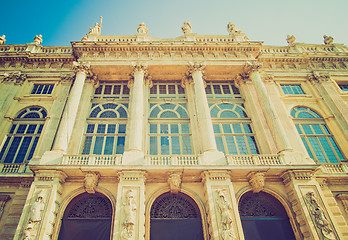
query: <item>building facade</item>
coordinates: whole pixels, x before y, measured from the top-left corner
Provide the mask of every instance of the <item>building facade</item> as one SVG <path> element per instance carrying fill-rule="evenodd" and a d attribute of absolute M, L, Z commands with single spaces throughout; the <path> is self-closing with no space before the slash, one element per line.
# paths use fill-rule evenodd
<path fill-rule="evenodd" d="M 185 21 L 182 36 L 174 39 L 158 39 L 150 36 L 144 23 L 139 25 L 136 36 L 101 36 L 101 23 L 97 23 L 81 41 L 72 42 L 70 47 L 42 47 L 42 35 L 36 36 L 33 43 L 18 45 L 5 45 L 5 36 L 0 38 L 0 140 L 0 239 L 243 239 L 348 239 L 348 105 L 348 47 L 334 43 L 331 37 L 324 36 L 324 45 L 297 43 L 294 36 L 287 36 L 288 46 L 264 46 L 262 42 L 250 41 L 244 33 L 230 22 L 227 27 L 229 35 L 220 36 L 200 36 L 192 32 L 190 23 Z"/>

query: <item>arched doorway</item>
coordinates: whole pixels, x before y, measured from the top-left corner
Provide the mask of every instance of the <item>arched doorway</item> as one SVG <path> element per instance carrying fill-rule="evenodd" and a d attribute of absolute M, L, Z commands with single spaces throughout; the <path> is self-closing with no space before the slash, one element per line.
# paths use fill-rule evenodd
<path fill-rule="evenodd" d="M 74 198 L 68 205 L 63 216 L 61 228 L 58 240 L 75 240 L 79 239 L 90 240 L 110 240 L 111 225 L 112 219 L 112 205 L 110 201 L 107 197 L 100 193 L 91 194 L 87 193 L 84 193 Z"/>
<path fill-rule="evenodd" d="M 203 235 L 201 215 L 197 204 L 188 196 L 182 193 L 175 194 L 169 193 L 164 193 L 157 198 L 152 205 L 150 214 L 151 218 L 150 223 L 150 239 L 153 240 L 200 240 L 204 239 Z"/>
<path fill-rule="evenodd" d="M 239 202 L 239 211 L 241 218 L 244 235 L 246 240 L 294 240 L 296 239 L 293 232 L 288 216 L 282 204 L 275 198 L 269 194 L 262 192 L 256 193 L 250 192 L 246 192 L 241 198 Z"/>

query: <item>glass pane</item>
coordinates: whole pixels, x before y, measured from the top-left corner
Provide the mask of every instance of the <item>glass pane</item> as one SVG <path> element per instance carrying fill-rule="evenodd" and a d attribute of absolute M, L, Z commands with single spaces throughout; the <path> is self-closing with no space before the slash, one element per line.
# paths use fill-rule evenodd
<path fill-rule="evenodd" d="M 225 138 L 227 147 L 228 149 L 228 153 L 230 154 L 237 155 L 238 153 L 235 145 L 234 138 L 235 137 L 231 137 L 227 136 Z"/>
<path fill-rule="evenodd" d="M 154 85 L 150 90 L 150 94 L 156 94 L 157 92 L 157 85 Z"/>
<path fill-rule="evenodd" d="M 93 133 L 94 131 L 94 129 L 95 125 L 93 124 L 88 124 L 86 133 Z"/>
<path fill-rule="evenodd" d="M 342 154 L 337 145 L 332 137 L 329 137 L 329 139 L 331 143 L 334 148 L 336 153 L 338 154 L 339 158 L 343 160 L 344 158 Z"/>
<path fill-rule="evenodd" d="M 28 134 L 32 134 L 36 132 L 35 131 L 37 125 L 29 125 L 29 126 L 26 133 Z"/>
<path fill-rule="evenodd" d="M 220 85 L 213 85 L 214 93 L 217 94 L 221 94 L 221 90 Z"/>
<path fill-rule="evenodd" d="M 307 134 L 313 134 L 313 132 L 311 128 L 310 129 L 310 125 L 302 125 L 303 129 L 306 135 Z"/>
<path fill-rule="evenodd" d="M 38 86 L 39 85 L 34 85 L 33 89 L 32 90 L 31 94 L 36 94 L 36 93 Z"/>
<path fill-rule="evenodd" d="M 177 114 L 171 111 L 164 111 L 166 112 L 162 112 L 160 116 L 160 118 L 178 118 Z"/>
<path fill-rule="evenodd" d="M 24 137 L 23 141 L 22 142 L 21 146 L 14 162 L 17 163 L 23 163 L 25 159 L 25 156 L 29 147 L 30 143 L 32 139 L 32 137 Z"/>
<path fill-rule="evenodd" d="M 219 124 L 215 124 L 213 125 L 214 133 L 220 133 L 220 128 Z"/>
<path fill-rule="evenodd" d="M 223 132 L 226 133 L 232 133 L 231 126 L 228 124 L 224 124 L 222 125 L 223 129 Z"/>
<path fill-rule="evenodd" d="M 42 91 L 42 94 L 47 94 L 49 86 L 50 85 L 44 85 L 44 87 Z"/>
<path fill-rule="evenodd" d="M 312 152 L 309 147 L 307 143 L 306 138 L 302 137 L 301 138 L 304 144 L 309 155 L 312 159 L 315 159 Z"/>
<path fill-rule="evenodd" d="M 222 85 L 223 93 L 226 94 L 230 94 L 231 92 L 229 86 L 230 85 Z"/>
<path fill-rule="evenodd" d="M 237 136 L 235 137 L 239 151 L 239 154 L 245 155 L 249 154 L 247 146 L 245 140 L 243 136 Z"/>
<path fill-rule="evenodd" d="M 313 129 L 316 135 L 317 134 L 323 134 L 322 129 L 321 131 L 320 125 L 312 125 Z"/>
<path fill-rule="evenodd" d="M 216 136 L 215 138 L 217 146 L 218 151 L 224 152 L 226 154 L 223 143 L 223 140 L 221 136 Z"/>
<path fill-rule="evenodd" d="M 157 118 L 160 111 L 159 107 L 156 107 L 151 111 L 150 116 L 152 118 Z"/>
<path fill-rule="evenodd" d="M 156 155 L 158 154 L 157 145 L 157 137 L 153 136 L 151 136 L 150 139 L 150 155 Z"/>
<path fill-rule="evenodd" d="M 117 110 L 120 116 L 120 118 L 127 118 L 127 114 L 126 110 L 122 107 L 119 107 L 121 108 L 117 108 L 119 109 Z"/>
<path fill-rule="evenodd" d="M 102 90 L 103 85 L 102 87 L 102 85 L 100 86 L 95 90 L 95 94 L 101 94 Z"/>
<path fill-rule="evenodd" d="M 40 125 L 37 133 L 41 133 L 44 125 Z"/>
<path fill-rule="evenodd" d="M 212 94 L 212 90 L 210 85 L 207 85 L 206 89 L 205 87 L 206 94 Z"/>
<path fill-rule="evenodd" d="M 157 133 L 157 125 L 155 124 L 150 124 L 150 133 Z"/>
<path fill-rule="evenodd" d="M 113 90 L 113 94 L 118 95 L 121 93 L 121 85 L 115 85 Z"/>
<path fill-rule="evenodd" d="M 175 94 L 175 85 L 168 85 L 168 90 L 169 94 Z"/>
<path fill-rule="evenodd" d="M 117 140 L 117 143 L 116 154 L 122 154 L 124 153 L 124 149 L 125 137 L 123 136 L 119 136 Z"/>
<path fill-rule="evenodd" d="M 9 131 L 10 134 L 13 133 L 17 125 L 13 124 L 15 125 L 12 125 L 10 132 Z"/>
<path fill-rule="evenodd" d="M 296 128 L 299 134 L 303 134 L 303 133 L 299 125 L 296 125 Z"/>
<path fill-rule="evenodd" d="M 5 163 L 12 163 L 13 161 L 13 159 L 16 153 L 21 140 L 21 137 L 14 137 L 14 138 L 10 146 L 5 159 L 4 162 Z"/>
<path fill-rule="evenodd" d="M 1 152 L 0 153 L 0 162 L 6 149 L 11 138 L 12 137 L 7 137 L 7 138 L 3 147 L 2 148 Z"/>
<path fill-rule="evenodd" d="M 114 138 L 115 137 L 106 137 L 104 152 L 105 155 L 109 155 L 113 154 Z"/>
<path fill-rule="evenodd" d="M 308 140 L 316 156 L 317 160 L 321 163 L 325 163 L 328 161 L 325 158 L 325 157 L 316 138 L 312 137 L 308 137 Z"/>
<path fill-rule="evenodd" d="M 318 137 L 319 141 L 321 144 L 324 150 L 324 151 L 326 154 L 329 161 L 329 162 L 334 163 L 338 163 L 338 161 L 329 143 L 327 138 L 323 137 Z"/>
<path fill-rule="evenodd" d="M 185 91 L 183 87 L 179 85 L 177 85 L 179 95 L 180 94 L 185 94 Z"/>
<path fill-rule="evenodd" d="M 116 125 L 114 124 L 109 124 L 107 129 L 107 133 L 111 134 L 115 133 L 116 129 Z"/>
<path fill-rule="evenodd" d="M 54 85 L 49 85 L 49 89 L 47 93 L 47 94 L 51 94 L 54 87 Z"/>
<path fill-rule="evenodd" d="M 91 136 L 87 136 L 85 140 L 84 148 L 82 154 L 89 154 L 90 152 L 91 145 L 92 141 L 92 137 Z"/>
<path fill-rule="evenodd" d="M 118 133 L 126 133 L 126 124 L 119 124 L 119 128 Z"/>
<path fill-rule="evenodd" d="M 19 126 L 16 133 L 24 133 L 27 126 L 28 125 L 19 125 Z"/>
<path fill-rule="evenodd" d="M 237 116 L 237 114 L 231 111 L 223 111 L 222 113 L 221 111 L 220 118 L 237 118 L 241 116 Z"/>
<path fill-rule="evenodd" d="M 161 139 L 161 155 L 167 155 L 171 154 L 169 152 L 169 137 L 167 136 L 162 136 Z"/>
<path fill-rule="evenodd" d="M 109 95 L 111 94 L 112 86 L 113 85 L 105 85 L 104 94 Z"/>
<path fill-rule="evenodd" d="M 259 153 L 256 143 L 255 138 L 252 136 L 247 136 L 249 147 L 252 155 L 253 154 L 259 154 Z"/>
<path fill-rule="evenodd" d="M 252 133 L 251 126 L 248 124 L 243 124 L 245 134 L 246 133 Z"/>
<path fill-rule="evenodd" d="M 168 124 L 161 124 L 160 127 L 160 133 L 164 134 L 168 134 Z"/>
<path fill-rule="evenodd" d="M 189 124 L 181 124 L 182 132 L 183 133 L 190 133 Z"/>
<path fill-rule="evenodd" d="M 183 143 L 183 154 L 187 155 L 192 154 L 191 144 L 190 137 L 188 136 L 184 136 L 182 137 Z"/>
<path fill-rule="evenodd" d="M 40 137 L 35 137 L 35 139 L 32 146 L 29 154 L 27 160 L 31 160 L 32 157 L 35 151 L 39 138 Z"/>
<path fill-rule="evenodd" d="M 173 124 L 169 125 L 171 126 L 171 133 L 179 133 L 179 131 L 178 124 Z"/>
<path fill-rule="evenodd" d="M 159 85 L 159 93 L 162 94 L 166 94 L 166 85 Z"/>
<path fill-rule="evenodd" d="M 94 147 L 93 154 L 100 155 L 102 154 L 103 143 L 104 141 L 104 137 L 96 137 L 95 143 Z"/>
<path fill-rule="evenodd" d="M 106 126 L 105 124 L 100 124 L 99 126 L 98 124 L 97 133 L 103 133 L 104 135 Z"/>
<path fill-rule="evenodd" d="M 172 154 L 181 154 L 180 151 L 180 144 L 179 137 L 171 137 L 172 143 Z"/>
<path fill-rule="evenodd" d="M 128 95 L 129 93 L 129 89 L 125 84 L 123 87 L 123 93 L 124 95 Z"/>
<path fill-rule="evenodd" d="M 242 133 L 242 129 L 240 124 L 234 124 L 232 125 L 234 133 Z"/>

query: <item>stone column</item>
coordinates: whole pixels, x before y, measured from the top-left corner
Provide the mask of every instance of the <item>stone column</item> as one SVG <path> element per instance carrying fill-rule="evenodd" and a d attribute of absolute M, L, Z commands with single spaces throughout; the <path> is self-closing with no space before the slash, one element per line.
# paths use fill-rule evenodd
<path fill-rule="evenodd" d="M 28 194 L 16 232 L 14 239 L 16 240 L 25 239 L 35 239 L 50 240 L 53 233 L 53 230 L 56 219 L 57 210 L 61 201 L 61 197 L 62 185 L 67 177 L 64 172 L 53 170 L 41 170 L 36 172 L 35 179 L 31 186 L 30 190 Z"/>
<path fill-rule="evenodd" d="M 132 78 L 127 85 L 130 89 L 129 110 L 126 143 L 127 149 L 123 156 L 122 163 L 127 165 L 132 164 L 144 164 L 144 148 L 143 150 L 144 143 L 143 141 L 145 132 L 144 129 L 144 116 L 145 118 L 144 109 L 144 84 L 149 81 L 148 76 L 147 67 L 143 65 L 135 65 L 131 74 Z"/>
<path fill-rule="evenodd" d="M 74 68 L 76 75 L 75 81 L 70 91 L 63 114 L 52 150 L 58 152 L 66 153 L 68 147 L 68 143 L 70 139 L 72 131 L 74 126 L 78 108 L 79 105 L 85 80 L 86 80 L 87 76 L 91 76 L 90 66 L 78 62 L 74 62 Z"/>
<path fill-rule="evenodd" d="M 194 64 L 189 66 L 189 75 L 192 79 L 194 92 L 194 101 L 196 109 L 196 118 L 198 123 L 198 127 L 204 156 L 204 160 L 206 164 L 226 164 L 226 161 L 222 152 L 217 151 L 217 148 L 210 111 L 205 91 L 203 76 L 205 66 L 200 64 Z"/>
<path fill-rule="evenodd" d="M 342 237 L 347 235 L 347 226 L 343 227 L 341 222 L 338 224 L 329 204 L 322 191 L 318 182 L 312 177 L 315 170 L 290 170 L 281 175 L 282 176 L 286 191 L 293 210 L 296 214 L 296 219 L 304 239 L 321 239 L 345 239 Z"/>
<path fill-rule="evenodd" d="M 317 89 L 324 100 L 337 120 L 338 123 L 346 136 L 348 135 L 348 107 L 345 102 L 337 92 L 334 85 L 333 81 L 330 77 L 329 73 L 324 73 L 314 72 L 307 77 Z"/>
<path fill-rule="evenodd" d="M 206 171 L 202 173 L 202 178 L 204 185 L 205 204 L 207 209 L 210 239 L 215 240 L 225 239 L 236 240 L 243 240 L 244 236 L 237 204 L 233 187 L 228 171 L 221 170 L 221 171 L 215 170 L 217 171 Z"/>
<path fill-rule="evenodd" d="M 116 210 L 115 215 L 116 217 L 114 223 L 113 239 L 131 239 L 138 240 L 145 239 L 145 171 L 122 171 L 119 177 L 120 181 L 118 185 L 117 194 Z"/>

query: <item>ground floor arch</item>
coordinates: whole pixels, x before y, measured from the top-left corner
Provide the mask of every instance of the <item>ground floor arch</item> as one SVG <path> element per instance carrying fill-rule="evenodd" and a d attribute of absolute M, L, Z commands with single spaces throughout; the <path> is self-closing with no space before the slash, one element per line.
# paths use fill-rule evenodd
<path fill-rule="evenodd" d="M 58 240 L 75 240 L 79 239 L 90 240 L 109 240 L 110 238 L 112 219 L 112 215 L 113 211 L 111 202 L 106 196 L 100 193 L 90 194 L 86 192 L 79 195 L 74 198 L 68 205 L 64 213 Z"/>
<path fill-rule="evenodd" d="M 184 240 L 200 240 L 204 239 L 203 232 L 201 214 L 199 208 L 194 200 L 186 194 L 181 193 L 175 194 L 167 192 L 159 196 L 152 205 L 150 213 L 150 240 L 178 240 L 176 239 Z"/>
<path fill-rule="evenodd" d="M 296 239 L 286 211 L 278 199 L 269 194 L 264 192 L 254 193 L 250 191 L 244 194 L 239 201 L 238 207 L 241 219 L 245 240 L 294 240 Z"/>

